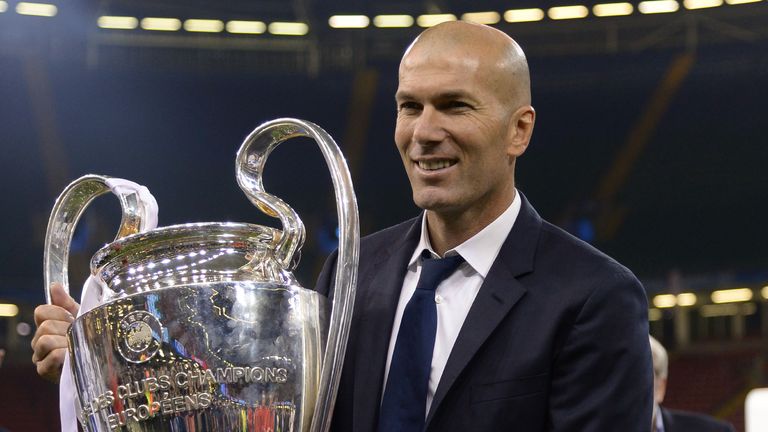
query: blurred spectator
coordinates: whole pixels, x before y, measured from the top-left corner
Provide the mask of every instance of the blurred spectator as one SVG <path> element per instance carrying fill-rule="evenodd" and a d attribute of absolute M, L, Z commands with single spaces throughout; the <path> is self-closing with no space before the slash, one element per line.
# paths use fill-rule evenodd
<path fill-rule="evenodd" d="M 664 408 L 660 406 L 664 398 L 666 390 L 668 373 L 668 354 L 664 347 L 654 338 L 650 336 L 651 349 L 653 358 L 654 380 L 654 405 L 652 425 L 652 432 L 735 432 L 734 427 L 730 424 L 702 414 Z"/>

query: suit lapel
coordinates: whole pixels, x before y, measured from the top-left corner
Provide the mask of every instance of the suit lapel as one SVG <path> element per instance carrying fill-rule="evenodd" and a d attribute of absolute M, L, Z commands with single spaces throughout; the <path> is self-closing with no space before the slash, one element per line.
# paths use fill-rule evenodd
<path fill-rule="evenodd" d="M 434 396 L 426 422 L 428 426 L 453 384 L 491 334 L 525 293 L 526 289 L 516 278 L 533 270 L 535 251 L 541 226 L 541 219 L 521 193 L 522 205 L 519 215 L 478 293 L 463 324 L 452 350 Z"/>
<path fill-rule="evenodd" d="M 362 310 L 355 313 L 361 317 L 358 328 L 353 330 L 358 334 L 357 354 L 355 363 L 353 431 L 375 431 L 382 392 L 383 381 L 389 343 L 395 312 L 407 267 L 420 235 L 421 218 L 416 218 L 404 237 L 395 242 L 392 248 L 372 259 L 373 264 L 369 267 L 358 285 L 359 291 L 363 296 L 359 305 Z"/>

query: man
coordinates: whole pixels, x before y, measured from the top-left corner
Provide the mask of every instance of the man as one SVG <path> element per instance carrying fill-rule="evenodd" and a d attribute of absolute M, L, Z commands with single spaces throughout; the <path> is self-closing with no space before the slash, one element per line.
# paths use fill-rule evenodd
<path fill-rule="evenodd" d="M 527 148 L 534 125 L 527 61 L 520 47 L 507 35 L 491 27 L 451 21 L 424 31 L 408 49 L 400 63 L 395 140 L 411 184 L 414 202 L 425 211 L 422 216 L 364 238 L 361 243 L 358 288 L 350 338 L 333 420 L 333 431 L 571 431 L 647 431 L 652 413 L 652 366 L 647 337 L 647 302 L 644 290 L 632 273 L 605 255 L 541 219 L 524 196 L 515 189 L 514 172 L 516 161 Z M 464 262 L 436 288 L 433 304 L 437 317 L 429 352 L 426 376 L 417 379 L 421 353 L 400 359 L 415 337 L 420 341 L 426 325 L 409 317 L 410 301 L 420 292 L 420 274 L 432 257 L 458 257 Z M 319 278 L 317 290 L 328 293 L 335 259 L 330 258 Z M 402 398 L 421 393 L 421 397 L 405 403 Z"/>
<path fill-rule="evenodd" d="M 426 211 L 419 217 L 365 238 L 361 243 L 358 288 L 353 323 L 333 419 L 332 431 L 543 431 L 647 431 L 652 412 L 652 368 L 647 336 L 647 301 L 642 286 L 628 270 L 595 249 L 542 220 L 514 184 L 514 164 L 527 148 L 535 121 L 526 59 L 520 47 L 504 33 L 486 26 L 453 21 L 426 30 L 406 52 L 400 65 L 395 140 L 413 189 L 413 200 Z M 46 360 L 57 345 L 51 342 L 34 350 L 40 374 L 52 373 Z M 329 294 L 335 258 L 329 259 L 317 282 L 318 291 Z M 429 287 L 420 277 L 431 272 L 435 263 L 443 269 Z M 57 319 L 65 324 L 71 317 L 59 309 Z M 459 265 L 458 269 L 442 266 L 447 260 Z"/>
<path fill-rule="evenodd" d="M 653 358 L 654 380 L 654 396 L 653 423 L 652 432 L 736 432 L 731 424 L 718 420 L 706 415 L 664 408 L 660 406 L 664 399 L 666 391 L 668 374 L 668 356 L 664 346 L 650 335 L 650 344 Z"/>

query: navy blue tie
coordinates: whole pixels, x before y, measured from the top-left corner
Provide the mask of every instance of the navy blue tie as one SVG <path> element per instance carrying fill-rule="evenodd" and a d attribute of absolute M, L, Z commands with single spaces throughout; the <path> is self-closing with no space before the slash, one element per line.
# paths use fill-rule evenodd
<path fill-rule="evenodd" d="M 425 426 L 426 402 L 437 323 L 437 315 L 435 303 L 435 291 L 440 282 L 452 274 L 463 261 L 459 254 L 441 259 L 432 259 L 430 252 L 425 249 L 422 253 L 422 268 L 415 292 L 405 307 L 398 334 L 387 380 L 379 418 L 378 432 L 421 432 Z"/>

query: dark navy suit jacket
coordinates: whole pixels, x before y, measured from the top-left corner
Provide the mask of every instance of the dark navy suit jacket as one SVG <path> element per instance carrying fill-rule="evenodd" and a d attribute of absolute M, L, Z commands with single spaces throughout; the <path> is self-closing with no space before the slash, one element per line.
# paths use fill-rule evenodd
<path fill-rule="evenodd" d="M 730 424 L 705 415 L 690 412 L 666 409 L 660 407 L 664 426 L 664 432 L 735 432 L 734 427 Z"/>
<path fill-rule="evenodd" d="M 653 371 L 648 339 L 647 300 L 643 287 L 630 271 L 594 248 L 541 219 L 523 195 L 521 211 L 486 278 L 464 322 L 439 383 L 427 418 L 426 431 L 491 431 L 648 432 L 652 416 Z M 420 235 L 420 217 L 362 238 L 355 310 L 334 414 L 331 432 L 367 432 L 376 430 L 387 354 L 394 317 L 404 276 Z M 328 260 L 318 280 L 316 290 L 328 294 L 333 278 L 335 255 Z"/>

